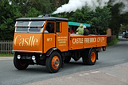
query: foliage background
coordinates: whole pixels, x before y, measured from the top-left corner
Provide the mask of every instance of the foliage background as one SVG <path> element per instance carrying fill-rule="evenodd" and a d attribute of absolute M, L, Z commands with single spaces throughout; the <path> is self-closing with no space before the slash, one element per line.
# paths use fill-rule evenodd
<path fill-rule="evenodd" d="M 0 40 L 13 40 L 14 28 L 15 23 L 15 19 L 21 17 L 37 17 L 37 16 L 46 14 L 54 12 L 57 8 L 66 3 L 68 3 L 68 0 L 0 0 Z M 86 23 L 91 24 L 92 28 L 94 29 L 98 29 L 101 35 L 106 33 L 106 30 L 109 26 L 112 30 L 112 34 L 117 35 L 117 37 L 120 30 L 120 26 L 121 27 L 121 31 L 127 30 L 128 20 L 128 13 L 120 15 L 119 13 L 119 9 L 118 8 L 123 5 L 122 4 L 118 4 L 114 6 L 108 6 L 101 9 L 98 7 L 97 7 L 95 12 L 92 11 L 87 7 L 86 6 L 81 9 L 82 10 L 78 10 L 75 12 L 67 13 L 63 13 L 55 15 L 53 16 L 61 17 L 65 17 L 69 19 L 69 21 L 72 21 Z M 111 0 L 110 1 L 111 3 Z M 10 3 L 12 4 L 9 4 Z"/>

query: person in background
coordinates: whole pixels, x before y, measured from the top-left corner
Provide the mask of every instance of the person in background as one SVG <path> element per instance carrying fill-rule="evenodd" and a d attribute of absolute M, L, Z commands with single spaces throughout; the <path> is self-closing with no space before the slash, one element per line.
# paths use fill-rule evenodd
<path fill-rule="evenodd" d="M 79 35 L 83 35 L 84 33 L 84 29 L 82 24 L 80 24 L 76 31 L 77 31 Z"/>
<path fill-rule="evenodd" d="M 73 32 L 73 30 L 71 30 L 71 35 Z"/>
<path fill-rule="evenodd" d="M 84 29 L 84 35 L 89 35 L 89 31 L 86 27 L 86 29 Z"/>
<path fill-rule="evenodd" d="M 125 33 L 124 31 L 122 37 L 124 38 L 125 37 Z"/>
<path fill-rule="evenodd" d="M 86 27 L 85 25 L 84 27 L 84 35 L 89 35 L 89 31 Z"/>

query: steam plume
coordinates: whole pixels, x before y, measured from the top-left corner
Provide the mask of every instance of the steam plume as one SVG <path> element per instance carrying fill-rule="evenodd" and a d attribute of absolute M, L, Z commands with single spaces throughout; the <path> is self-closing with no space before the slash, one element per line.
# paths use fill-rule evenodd
<path fill-rule="evenodd" d="M 80 9 L 84 6 L 88 6 L 91 10 L 95 11 L 96 7 L 98 7 L 103 8 L 103 7 L 108 5 L 109 0 L 69 0 L 69 2 L 68 3 L 63 5 L 60 7 L 54 12 L 52 13 L 55 14 L 66 12 L 70 12 L 68 13 L 73 12 L 74 12 L 78 9 Z M 123 5 L 124 6 L 120 8 L 120 13 L 122 14 L 128 12 L 128 0 L 111 0 L 113 1 L 112 4 L 113 5 L 117 4 L 118 3 L 122 3 Z"/>
<path fill-rule="evenodd" d="M 113 5 L 122 3 L 123 5 L 124 6 L 120 7 L 119 11 L 120 9 L 120 14 L 124 14 L 124 13 L 128 12 L 128 0 L 113 0 L 112 5 L 115 6 Z"/>
<path fill-rule="evenodd" d="M 77 10 L 78 9 L 80 9 L 84 6 L 88 6 L 91 10 L 95 10 L 95 9 L 97 6 L 102 7 L 106 6 L 109 0 L 69 0 L 68 4 L 65 4 L 58 8 L 53 14 L 61 13 L 66 12 L 72 12 L 73 10 L 73 12 Z"/>

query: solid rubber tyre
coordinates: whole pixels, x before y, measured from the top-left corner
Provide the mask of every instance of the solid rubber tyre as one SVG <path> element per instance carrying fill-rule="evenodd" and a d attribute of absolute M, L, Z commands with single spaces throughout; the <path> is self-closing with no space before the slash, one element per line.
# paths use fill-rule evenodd
<path fill-rule="evenodd" d="M 54 73 L 58 72 L 60 68 L 62 65 L 62 59 L 60 53 L 59 53 L 55 51 L 51 54 L 51 55 L 46 58 L 46 67 L 50 73 Z"/>
<path fill-rule="evenodd" d="M 102 47 L 103 51 L 106 51 L 106 47 Z"/>
<path fill-rule="evenodd" d="M 101 52 L 101 47 L 99 47 L 98 50 L 98 52 Z"/>
<path fill-rule="evenodd" d="M 19 70 L 23 70 L 27 68 L 28 66 L 28 64 L 23 62 L 25 61 L 23 60 L 17 59 L 17 54 L 14 54 L 13 62 L 15 67 Z"/>
<path fill-rule="evenodd" d="M 82 57 L 83 61 L 83 64 L 90 65 L 94 65 L 96 63 L 97 53 L 95 49 L 90 49 L 88 53 L 86 52 L 84 56 Z"/>

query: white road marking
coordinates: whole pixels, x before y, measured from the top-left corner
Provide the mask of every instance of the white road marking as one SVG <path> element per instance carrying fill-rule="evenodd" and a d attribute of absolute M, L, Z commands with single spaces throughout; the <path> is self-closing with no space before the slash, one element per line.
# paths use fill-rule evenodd
<path fill-rule="evenodd" d="M 117 77 L 116 76 L 109 73 L 104 73 L 106 74 L 113 77 Z"/>
<path fill-rule="evenodd" d="M 127 80 L 123 79 L 121 81 L 125 83 L 127 83 Z"/>
<path fill-rule="evenodd" d="M 79 74 L 79 76 L 83 76 L 87 75 L 88 77 L 89 73 L 81 73 L 83 74 Z"/>
<path fill-rule="evenodd" d="M 66 79 L 72 79 L 72 76 L 71 76 Z"/>
<path fill-rule="evenodd" d="M 95 72 L 90 72 L 93 74 L 100 73 L 100 71 L 93 71 Z"/>

